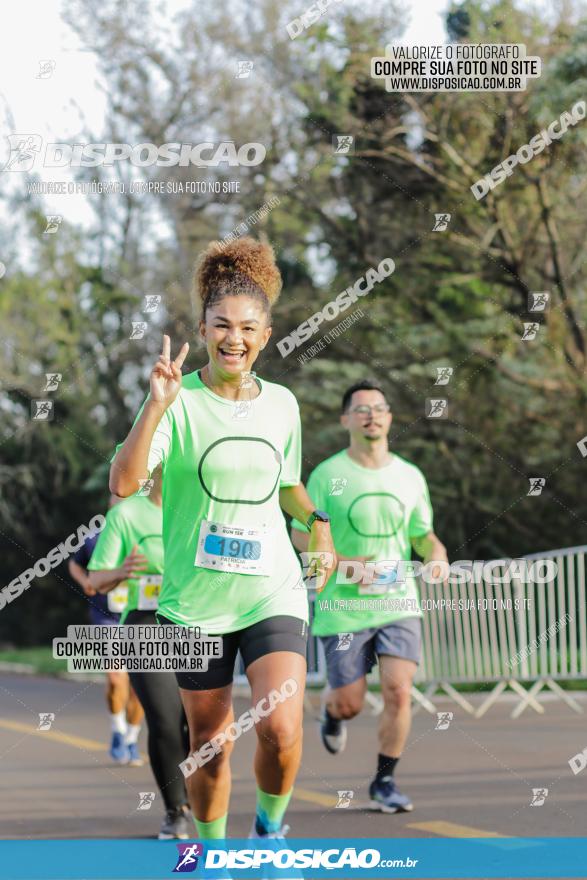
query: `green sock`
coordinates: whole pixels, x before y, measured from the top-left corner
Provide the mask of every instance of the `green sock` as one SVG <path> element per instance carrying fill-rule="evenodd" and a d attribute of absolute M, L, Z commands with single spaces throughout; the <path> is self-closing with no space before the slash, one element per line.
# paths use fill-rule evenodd
<path fill-rule="evenodd" d="M 264 834 L 278 832 L 282 825 L 282 821 L 293 792 L 293 787 L 288 793 L 281 795 L 275 795 L 264 792 L 257 785 L 256 819 L 255 826 L 258 834 Z"/>
<path fill-rule="evenodd" d="M 215 820 L 208 822 L 204 822 L 200 821 L 194 817 L 194 821 L 199 838 L 204 839 L 225 839 L 226 837 L 227 813 L 225 815 Z"/>

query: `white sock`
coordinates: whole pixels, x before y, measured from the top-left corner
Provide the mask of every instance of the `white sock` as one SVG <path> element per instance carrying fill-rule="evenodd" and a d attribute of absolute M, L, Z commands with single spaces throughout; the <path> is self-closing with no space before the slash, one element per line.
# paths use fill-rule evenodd
<path fill-rule="evenodd" d="M 141 725 L 128 724 L 125 740 L 125 744 L 129 745 L 137 743 L 141 727 Z"/>
<path fill-rule="evenodd" d="M 126 714 L 124 710 L 117 713 L 111 713 L 111 728 L 113 733 L 115 732 L 123 734 L 126 734 L 127 728 L 126 718 Z"/>

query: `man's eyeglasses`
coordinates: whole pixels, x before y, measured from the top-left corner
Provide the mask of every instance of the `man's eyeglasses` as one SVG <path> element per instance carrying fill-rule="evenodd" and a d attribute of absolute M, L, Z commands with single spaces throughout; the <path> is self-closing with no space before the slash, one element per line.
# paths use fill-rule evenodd
<path fill-rule="evenodd" d="M 370 415 L 372 411 L 377 414 L 384 414 L 390 411 L 390 408 L 388 404 L 380 404 L 372 407 L 367 405 L 361 405 L 351 409 L 351 412 L 356 413 L 362 415 Z"/>

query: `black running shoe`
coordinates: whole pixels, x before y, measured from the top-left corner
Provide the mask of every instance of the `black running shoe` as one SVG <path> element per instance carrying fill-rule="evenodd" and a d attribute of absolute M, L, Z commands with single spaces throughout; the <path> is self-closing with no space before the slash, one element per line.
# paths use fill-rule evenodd
<path fill-rule="evenodd" d="M 346 745 L 347 737 L 347 730 L 346 723 L 342 720 L 334 718 L 330 715 L 325 707 L 323 707 L 320 723 L 320 730 L 322 742 L 329 753 L 333 754 L 337 754 L 343 751 Z"/>

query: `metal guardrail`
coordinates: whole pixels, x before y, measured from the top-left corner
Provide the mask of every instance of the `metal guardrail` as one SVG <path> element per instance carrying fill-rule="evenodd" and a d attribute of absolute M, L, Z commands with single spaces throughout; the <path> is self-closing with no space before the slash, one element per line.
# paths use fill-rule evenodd
<path fill-rule="evenodd" d="M 436 586 L 420 581 L 421 600 L 450 600 L 451 605 L 423 612 L 423 658 L 416 675 L 413 696 L 418 704 L 430 712 L 437 712 L 432 699 L 440 689 L 466 711 L 478 717 L 482 716 L 508 687 L 521 697 L 511 716 L 518 717 L 528 705 L 541 714 L 545 708 L 535 699 L 541 689 L 547 687 L 575 711 L 582 712 L 582 707 L 556 683 L 562 681 L 587 679 L 587 656 L 586 545 L 522 556 L 528 563 L 543 559 L 555 561 L 557 568 L 555 579 L 548 583 L 525 582 L 514 575 L 508 583 L 499 583 L 510 560 L 494 565 L 494 580 Z M 324 653 L 317 637 L 312 636 L 308 643 L 308 685 L 323 685 L 326 681 L 326 667 Z M 463 694 L 455 690 L 454 685 L 492 683 L 494 688 L 480 706 L 475 708 Z M 237 683 L 247 683 L 239 657 L 237 663 Z M 377 711 L 381 706 L 379 698 L 371 693 L 370 702 Z M 466 610 L 454 610 L 452 606 L 461 600 Z M 535 681 L 528 691 L 522 686 L 521 681 Z M 374 670 L 372 680 L 377 682 L 378 672 Z M 471 599 L 477 607 L 466 608 Z"/>

